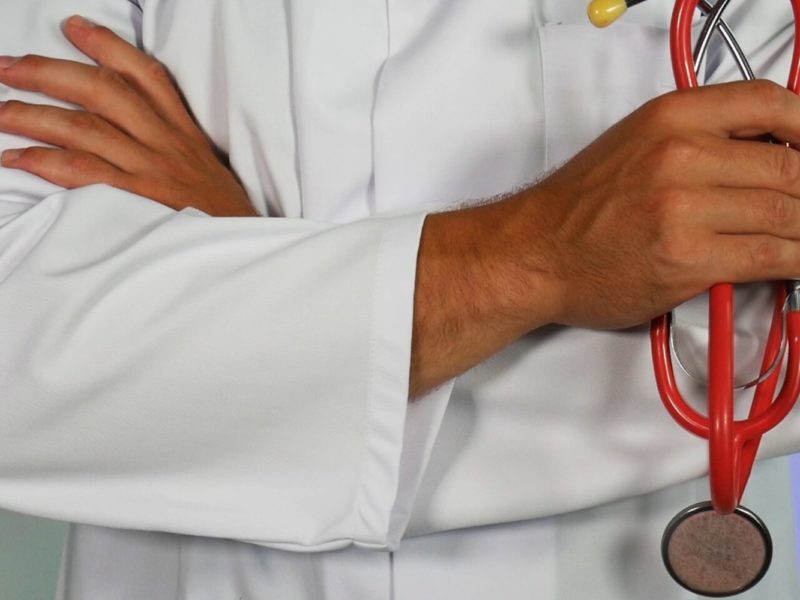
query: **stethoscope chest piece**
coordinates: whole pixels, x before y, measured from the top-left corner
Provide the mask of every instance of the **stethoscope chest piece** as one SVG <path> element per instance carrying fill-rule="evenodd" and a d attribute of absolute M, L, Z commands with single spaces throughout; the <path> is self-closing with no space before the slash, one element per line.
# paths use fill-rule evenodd
<path fill-rule="evenodd" d="M 668 572 L 676 582 L 693 593 L 710 597 L 727 597 L 743 592 L 758 583 L 768 570 L 772 556 L 772 541 L 765 524 L 751 511 L 739 505 L 732 514 L 721 514 L 713 510 L 711 502 L 701 502 L 679 512 L 668 525 L 662 539 L 662 557 Z"/>

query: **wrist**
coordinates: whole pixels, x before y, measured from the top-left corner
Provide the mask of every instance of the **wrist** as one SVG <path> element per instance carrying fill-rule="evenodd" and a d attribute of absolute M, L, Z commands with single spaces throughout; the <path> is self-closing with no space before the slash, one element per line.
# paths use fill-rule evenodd
<path fill-rule="evenodd" d="M 557 307 L 554 280 L 548 272 L 546 257 L 537 257 L 535 248 L 546 244 L 533 244 L 530 238 L 530 229 L 522 220 L 530 218 L 528 191 L 497 202 L 450 212 L 429 215 L 423 229 L 419 255 L 415 298 L 411 393 L 415 395 L 434 387 L 476 365 L 530 331 L 554 321 Z"/>
<path fill-rule="evenodd" d="M 528 187 L 514 194 L 496 205 L 498 216 L 496 235 L 505 255 L 498 263 L 503 281 L 510 282 L 507 309 L 524 324 L 525 333 L 539 327 L 560 321 L 566 293 L 564 278 L 558 275 L 560 259 L 555 232 L 559 229 L 547 193 L 538 187 Z"/>

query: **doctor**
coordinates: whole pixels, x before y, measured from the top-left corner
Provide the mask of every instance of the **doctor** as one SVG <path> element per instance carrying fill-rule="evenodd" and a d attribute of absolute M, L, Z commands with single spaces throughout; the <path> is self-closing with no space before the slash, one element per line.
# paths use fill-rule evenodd
<path fill-rule="evenodd" d="M 800 145 L 800 100 L 773 83 L 735 83 L 668 95 L 664 20 L 669 7 L 656 4 L 618 33 L 593 31 L 582 23 L 583 3 L 516 0 L 490 10 L 479 1 L 397 5 L 358 1 L 333 7 L 310 0 L 294 3 L 85 0 L 77 8 L 94 22 L 72 17 L 57 31 L 68 14 L 55 2 L 32 0 L 3 23 L 1 132 L 0 281 L 2 415 L 0 431 L 0 501 L 4 507 L 77 522 L 68 543 L 59 595 L 63 598 L 473 598 L 682 597 L 651 560 L 623 547 L 614 565 L 599 551 L 582 582 L 572 578 L 568 546 L 582 536 L 579 510 L 653 491 L 703 473 L 703 443 L 686 438 L 661 411 L 650 379 L 646 334 L 637 325 L 690 299 L 719 280 L 747 282 L 800 276 L 800 154 L 749 139 L 767 133 Z M 751 1 L 728 20 L 757 32 L 778 32 L 760 46 L 744 35 L 767 76 L 785 66 L 791 10 L 772 6 L 758 14 Z M 636 505 L 628 524 L 652 537 L 649 507 L 663 502 L 663 493 L 593 515 L 610 523 Z M 800 424 L 796 417 L 773 436 L 769 454 L 800 448 Z M 795 575 L 783 568 L 774 576 L 770 598 L 790 597 Z M 641 56 L 625 73 L 608 68 L 619 56 Z M 721 77 L 729 66 L 719 57 L 708 68 Z M 603 134 L 565 164 L 559 164 L 606 127 Z M 758 297 L 746 309 L 762 319 Z M 34 35 L 19 35 L 35 17 Z M 630 557 L 634 575 L 619 566 Z"/>

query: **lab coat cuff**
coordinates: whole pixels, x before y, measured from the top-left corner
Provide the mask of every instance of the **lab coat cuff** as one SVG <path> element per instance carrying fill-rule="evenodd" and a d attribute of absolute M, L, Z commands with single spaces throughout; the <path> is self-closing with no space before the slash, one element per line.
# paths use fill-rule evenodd
<path fill-rule="evenodd" d="M 426 505 L 425 499 L 418 496 L 420 485 L 427 468 L 433 447 L 438 435 L 453 388 L 454 381 L 450 381 L 433 391 L 409 404 L 407 409 L 402 450 L 400 460 L 399 487 L 391 517 L 388 535 L 388 549 L 393 550 L 397 548 L 405 534 L 414 508 L 417 504 Z"/>
<path fill-rule="evenodd" d="M 367 414 L 366 454 L 355 505 L 355 530 L 353 538 L 356 545 L 367 548 L 386 549 L 396 545 L 404 532 L 419 482 L 439 426 L 449 394 L 450 385 L 411 403 L 408 397 L 417 255 L 425 214 L 391 218 L 387 223 L 378 253 L 371 346 Z"/>

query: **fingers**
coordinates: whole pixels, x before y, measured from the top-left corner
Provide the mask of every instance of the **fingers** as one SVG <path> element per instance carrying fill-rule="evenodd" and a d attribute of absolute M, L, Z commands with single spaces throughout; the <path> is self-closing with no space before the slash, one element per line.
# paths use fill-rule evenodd
<path fill-rule="evenodd" d="M 709 138 L 691 148 L 672 152 L 686 156 L 673 160 L 670 168 L 674 168 L 678 159 L 683 161 L 681 168 L 676 170 L 681 181 L 670 196 L 662 201 L 674 205 L 678 212 L 667 212 L 674 223 L 693 224 L 706 224 L 710 230 L 719 233 L 742 234 L 768 234 L 789 239 L 800 239 L 800 152 L 782 145 L 751 141 L 713 139 Z M 703 182 L 702 186 L 685 184 L 688 181 Z"/>
<path fill-rule="evenodd" d="M 719 234 L 762 234 L 790 240 L 800 240 L 800 199 L 778 192 L 753 189 L 718 189 L 707 191 L 692 204 L 698 219 L 705 221 L 713 232 Z"/>
<path fill-rule="evenodd" d="M 0 161 L 3 167 L 24 170 L 62 187 L 70 189 L 98 183 L 104 183 L 122 189 L 130 189 L 129 177 L 123 171 L 94 155 L 86 152 L 40 147 L 32 147 L 24 149 L 3 151 Z"/>
<path fill-rule="evenodd" d="M 89 112 L 98 114 L 145 145 L 149 145 L 147 140 L 157 140 L 164 136 L 166 126 L 145 101 L 120 75 L 109 69 L 95 67 L 77 62 L 30 55 L 18 60 L 5 68 L 0 68 L 0 82 L 15 88 L 38 92 L 83 107 Z"/>
<path fill-rule="evenodd" d="M 697 282 L 704 282 L 702 287 L 721 282 L 741 283 L 777 279 L 800 278 L 800 200 L 777 192 L 758 190 L 739 190 L 709 189 L 686 191 L 676 196 L 671 207 L 663 207 L 656 245 L 657 264 L 667 266 L 668 277 L 678 280 L 685 278 Z"/>
<path fill-rule="evenodd" d="M 693 295 L 718 283 L 747 283 L 771 280 L 800 279 L 800 240 L 787 239 L 767 234 L 734 234 L 704 235 L 684 229 L 679 232 L 668 233 L 654 245 L 650 260 L 646 263 L 653 276 L 667 289 L 690 291 Z"/>
<path fill-rule="evenodd" d="M 78 16 L 73 16 L 65 22 L 64 30 L 67 37 L 79 50 L 99 64 L 118 73 L 138 91 L 150 100 L 150 105 L 167 121 L 185 132 L 195 136 L 199 133 L 186 110 L 182 101 L 165 67 L 159 62 L 118 36 L 108 28 L 100 26 Z"/>
<path fill-rule="evenodd" d="M 705 185 L 714 187 L 772 190 L 800 198 L 800 151 L 784 145 L 755 141 L 721 138 L 706 134 L 692 137 L 667 137 L 655 140 L 644 150 L 647 154 L 644 163 L 630 162 L 638 169 L 644 168 L 648 179 L 670 185 L 684 186 L 691 185 Z"/>
<path fill-rule="evenodd" d="M 800 152 L 794 149 L 781 144 L 773 144 L 760 141 L 730 140 L 722 140 L 718 138 L 707 138 L 705 153 L 710 160 L 704 160 L 700 167 L 707 170 L 705 179 L 711 184 L 727 187 L 769 189 L 800 197 Z"/>
<path fill-rule="evenodd" d="M 660 97 L 664 102 L 656 102 L 652 108 L 661 114 L 665 121 L 680 127 L 688 127 L 711 132 L 721 137 L 753 137 L 770 133 L 782 141 L 796 145 L 800 144 L 800 97 L 778 84 L 765 80 L 747 82 L 735 82 L 709 86 L 674 93 Z"/>
<path fill-rule="evenodd" d="M 130 172 L 147 165 L 148 155 L 143 155 L 144 149 L 129 137 L 100 117 L 84 111 L 66 109 L 44 105 L 36 105 L 15 101 L 0 103 L 0 131 L 38 140 L 42 142 L 67 149 L 87 152 L 101 156 L 107 161 L 119 168 Z"/>
<path fill-rule="evenodd" d="M 710 267 L 717 278 L 717 282 L 746 283 L 769 280 L 793 279 L 800 278 L 800 242 L 778 238 L 767 235 L 752 235 L 748 236 L 720 236 L 715 240 L 709 262 Z"/>

